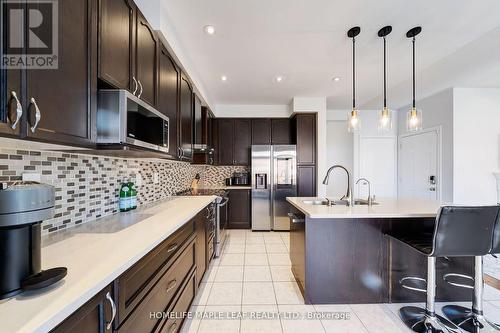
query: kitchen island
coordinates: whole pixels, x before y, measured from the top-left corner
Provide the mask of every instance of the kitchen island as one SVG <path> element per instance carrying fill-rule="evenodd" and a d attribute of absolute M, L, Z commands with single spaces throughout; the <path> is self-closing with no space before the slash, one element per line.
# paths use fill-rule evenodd
<path fill-rule="evenodd" d="M 423 200 L 414 200 L 381 199 L 373 206 L 363 205 L 348 206 L 342 205 L 326 206 L 322 198 L 291 198 L 287 198 L 292 216 L 290 220 L 290 257 L 292 264 L 292 270 L 307 304 L 327 304 L 409 302 L 425 301 L 425 294 L 405 289 L 399 283 L 400 279 L 406 276 L 426 277 L 426 257 L 387 235 L 391 234 L 432 232 L 439 206 L 436 202 Z M 443 275 L 451 272 L 470 275 L 473 271 L 473 262 L 471 258 L 437 258 L 437 301 L 463 301 L 471 299 L 471 291 L 450 286 L 443 281 Z"/>

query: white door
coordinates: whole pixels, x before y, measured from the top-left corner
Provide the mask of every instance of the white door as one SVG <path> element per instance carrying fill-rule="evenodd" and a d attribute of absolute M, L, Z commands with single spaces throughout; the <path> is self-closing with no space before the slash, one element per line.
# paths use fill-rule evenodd
<path fill-rule="evenodd" d="M 438 155 L 439 149 L 438 131 L 429 131 L 400 137 L 399 149 L 398 192 L 400 198 L 421 198 L 425 199 L 438 200 L 438 196 L 439 186 L 438 187 L 439 163 Z"/>

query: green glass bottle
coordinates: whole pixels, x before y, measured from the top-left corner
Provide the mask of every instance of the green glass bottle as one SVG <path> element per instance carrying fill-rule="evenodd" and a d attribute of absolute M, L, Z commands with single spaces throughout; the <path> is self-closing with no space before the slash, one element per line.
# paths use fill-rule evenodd
<path fill-rule="evenodd" d="M 137 208 L 137 191 L 133 182 L 129 182 L 128 185 L 129 185 L 130 193 L 130 205 L 129 209 L 131 209 L 132 210 Z"/>
<path fill-rule="evenodd" d="M 128 183 L 122 183 L 120 188 L 119 197 L 119 211 L 121 212 L 125 212 L 129 210 L 130 208 L 130 189 Z"/>

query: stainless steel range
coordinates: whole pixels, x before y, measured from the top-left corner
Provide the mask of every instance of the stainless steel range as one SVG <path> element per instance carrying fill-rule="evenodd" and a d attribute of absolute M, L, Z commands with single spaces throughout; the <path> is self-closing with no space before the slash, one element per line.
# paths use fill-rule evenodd
<path fill-rule="evenodd" d="M 228 191 L 223 189 L 189 189 L 177 193 L 177 195 L 189 196 L 202 195 L 213 195 L 217 196 L 215 201 L 216 207 L 215 232 L 214 243 L 215 253 L 215 257 L 220 257 L 223 248 L 227 239 L 228 209 L 227 211 L 228 206 L 227 205 L 229 200 L 228 195 Z"/>

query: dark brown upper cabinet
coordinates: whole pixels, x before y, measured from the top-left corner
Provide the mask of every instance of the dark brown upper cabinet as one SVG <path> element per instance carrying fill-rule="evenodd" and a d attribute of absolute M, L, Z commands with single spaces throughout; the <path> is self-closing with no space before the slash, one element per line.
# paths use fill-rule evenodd
<path fill-rule="evenodd" d="M 265 118 L 256 118 L 252 120 L 252 144 L 257 144 L 267 145 L 271 144 L 271 119 Z"/>
<path fill-rule="evenodd" d="M 158 61 L 160 43 L 155 33 L 145 18 L 132 1 L 126 0 L 101 0 L 99 14 L 99 78 L 109 87 L 128 90 L 153 106 L 157 107 Z"/>
<path fill-rule="evenodd" d="M 159 55 L 159 64 L 158 105 L 158 110 L 162 113 L 169 117 L 169 154 L 176 157 L 178 156 L 178 134 L 177 130 L 178 116 L 178 107 L 179 103 L 178 98 L 179 88 L 180 72 L 172 58 L 170 56 L 166 48 L 162 44 Z"/>
<path fill-rule="evenodd" d="M 157 88 L 157 58 L 159 41 L 155 33 L 140 11 L 137 12 L 136 60 L 136 76 L 138 87 L 137 96 L 153 106 L 156 106 Z"/>
<path fill-rule="evenodd" d="M 293 117 L 294 127 L 293 134 L 294 138 L 294 142 L 297 148 L 297 165 L 316 165 L 316 114 L 298 114 Z"/>
<path fill-rule="evenodd" d="M 246 166 L 250 165 L 250 150 L 252 142 L 252 124 L 250 119 L 234 119 L 234 131 L 233 164 Z"/>
<path fill-rule="evenodd" d="M 180 141 L 179 142 L 179 159 L 187 161 L 192 161 L 193 155 L 193 113 L 194 105 L 193 90 L 188 78 L 181 74 L 180 87 L 180 101 L 179 124 L 180 133 L 179 134 Z"/>
<path fill-rule="evenodd" d="M 217 119 L 217 143 L 218 165 L 233 165 L 234 157 L 233 153 L 234 141 L 234 119 Z"/>
<path fill-rule="evenodd" d="M 282 144 L 292 144 L 291 125 L 291 120 L 288 118 L 277 118 L 271 120 L 272 128 L 271 133 L 272 131 L 272 137 L 271 141 L 273 145 Z"/>
<path fill-rule="evenodd" d="M 194 96 L 194 110 L 193 123 L 194 127 L 193 138 L 195 144 L 202 144 L 202 112 L 202 104 L 200 99 L 195 95 Z"/>
<path fill-rule="evenodd" d="M 249 159 L 252 136 L 251 126 L 251 119 L 231 118 L 222 118 L 217 120 L 217 128 L 216 132 L 217 142 L 216 146 L 218 162 L 219 165 L 239 165 L 246 166 L 250 164 L 250 159 Z"/>
<path fill-rule="evenodd" d="M 127 0 L 100 0 L 99 5 L 99 78 L 115 88 L 128 90 L 132 92 L 138 87 L 133 79 L 135 75 L 134 65 L 135 51 L 135 34 L 136 12 L 134 2 Z"/>
<path fill-rule="evenodd" d="M 56 143 L 85 145 L 91 145 L 95 137 L 95 117 L 96 103 L 97 69 L 96 62 L 97 28 L 95 13 L 96 0 L 73 0 L 58 2 L 58 69 L 26 69 L 26 119 L 25 128 L 27 137 Z"/>

